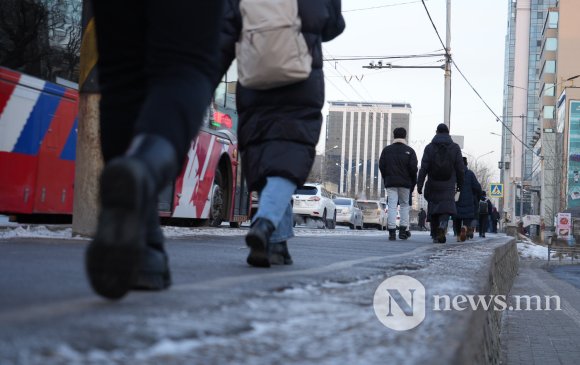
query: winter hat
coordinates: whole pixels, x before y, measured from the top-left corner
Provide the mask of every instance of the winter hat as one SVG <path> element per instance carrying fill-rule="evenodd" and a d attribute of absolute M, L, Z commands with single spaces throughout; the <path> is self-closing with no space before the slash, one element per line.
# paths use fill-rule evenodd
<path fill-rule="evenodd" d="M 443 123 L 441 123 L 437 126 L 436 133 L 449 133 L 449 130 L 447 125 Z"/>
<path fill-rule="evenodd" d="M 395 128 L 393 132 L 394 138 L 398 139 L 402 139 L 406 138 L 406 131 L 404 128 L 400 127 L 399 128 Z"/>

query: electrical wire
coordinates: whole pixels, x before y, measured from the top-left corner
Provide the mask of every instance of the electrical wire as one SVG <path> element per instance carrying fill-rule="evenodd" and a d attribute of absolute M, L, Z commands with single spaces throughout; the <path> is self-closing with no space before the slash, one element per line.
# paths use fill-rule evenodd
<path fill-rule="evenodd" d="M 435 25 L 428 9 L 425 3 L 425 0 L 421 0 L 422 3 L 426 11 L 430 21 L 439 39 L 442 46 L 445 51 L 446 56 L 450 59 L 451 57 L 438 31 L 436 26 Z"/>
<path fill-rule="evenodd" d="M 346 10 L 342 10 L 343 13 L 360 11 L 371 10 L 381 8 L 391 7 L 405 5 L 411 4 L 419 2 L 419 0 L 415 1 L 413 1 L 401 3 L 390 4 L 378 6 L 363 8 L 354 9 Z"/>
<path fill-rule="evenodd" d="M 345 56 L 333 58 L 324 58 L 325 61 L 350 61 L 371 60 L 395 59 L 404 59 L 421 58 L 438 57 L 443 56 L 446 54 L 434 53 L 429 53 L 425 54 L 400 55 L 390 56 Z"/>
<path fill-rule="evenodd" d="M 504 122 L 493 110 L 483 98 L 459 68 L 454 60 L 452 60 L 452 64 L 469 86 L 483 103 L 491 113 L 495 116 L 496 120 L 502 124 L 514 137 L 519 142 L 530 151 L 534 152 L 533 148 L 530 147 L 519 138 Z M 520 117 L 519 115 L 514 117 Z"/>

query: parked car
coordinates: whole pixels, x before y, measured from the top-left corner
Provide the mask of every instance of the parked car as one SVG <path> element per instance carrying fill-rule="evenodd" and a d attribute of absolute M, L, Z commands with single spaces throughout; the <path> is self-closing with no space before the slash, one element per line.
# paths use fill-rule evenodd
<path fill-rule="evenodd" d="M 337 213 L 335 205 L 332 199 L 332 194 L 325 189 L 321 184 L 306 183 L 303 187 L 297 188 L 293 196 L 293 204 L 294 224 L 306 222 L 310 218 L 321 222 L 323 228 L 327 228 L 334 229 L 336 225 L 336 221 Z"/>
<path fill-rule="evenodd" d="M 380 230 L 386 230 L 387 222 L 387 217 L 384 209 L 381 205 L 379 201 L 375 200 L 358 200 L 358 207 L 362 210 L 363 214 L 363 227 L 368 227 L 373 226 Z"/>
<path fill-rule="evenodd" d="M 350 227 L 350 229 L 363 229 L 363 215 L 361 210 L 358 205 L 357 201 L 351 198 L 339 197 L 333 200 L 336 206 L 337 213 L 336 220 L 336 225 L 346 225 Z"/>

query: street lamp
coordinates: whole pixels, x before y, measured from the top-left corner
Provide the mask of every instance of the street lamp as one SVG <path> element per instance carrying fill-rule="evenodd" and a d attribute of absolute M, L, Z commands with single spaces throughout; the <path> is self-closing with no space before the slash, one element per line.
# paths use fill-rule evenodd
<path fill-rule="evenodd" d="M 326 175 L 326 173 L 323 174 L 323 171 L 326 171 L 326 152 L 333 150 L 339 147 L 340 146 L 336 145 L 322 152 L 322 158 L 320 158 L 320 177 L 321 183 L 324 183 L 324 179 Z"/>
<path fill-rule="evenodd" d="M 362 162 L 359 163 L 354 165 L 347 169 L 341 164 L 337 163 L 335 163 L 335 165 L 340 167 L 341 168 L 345 171 L 347 180 L 346 183 L 347 185 L 346 190 L 347 194 L 351 195 L 350 194 L 351 186 L 351 172 L 352 168 L 362 165 Z M 341 185 L 341 189 L 342 191 L 342 187 Z"/>

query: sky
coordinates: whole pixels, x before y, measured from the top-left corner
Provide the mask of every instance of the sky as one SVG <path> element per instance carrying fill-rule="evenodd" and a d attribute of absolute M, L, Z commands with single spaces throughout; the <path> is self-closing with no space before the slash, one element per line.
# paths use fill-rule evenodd
<path fill-rule="evenodd" d="M 435 134 L 436 126 L 444 120 L 444 71 L 439 69 L 388 69 L 378 70 L 362 69 L 369 61 L 351 61 L 325 62 L 326 100 L 338 100 L 380 102 L 409 102 L 412 108 L 409 142 L 421 159 L 423 150 Z M 343 15 L 346 22 L 346 29 L 337 39 L 323 44 L 324 58 L 337 58 L 353 56 L 388 56 L 433 53 L 443 53 L 443 47 L 420 0 L 342 0 Z M 505 37 L 507 30 L 507 18 L 508 0 L 451 0 L 451 55 L 457 65 L 482 98 L 497 115 L 501 117 L 504 70 Z M 456 69 L 452 67 L 451 106 L 451 135 L 464 135 L 464 155 L 489 166 L 499 180 L 497 165 L 501 154 L 501 137 L 490 133 L 501 134 L 501 125 Z M 424 0 L 443 43 L 446 36 L 446 0 Z M 395 65 L 441 65 L 444 56 L 432 58 L 418 58 L 406 60 L 384 60 Z M 319 153 L 325 150 L 323 135 L 317 149 Z M 328 103 L 322 113 L 327 115 Z"/>

